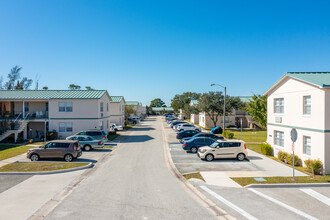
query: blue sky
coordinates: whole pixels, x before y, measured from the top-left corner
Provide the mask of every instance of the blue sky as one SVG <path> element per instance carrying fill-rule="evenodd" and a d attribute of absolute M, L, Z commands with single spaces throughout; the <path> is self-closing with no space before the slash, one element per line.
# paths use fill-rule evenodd
<path fill-rule="evenodd" d="M 330 71 L 330 1 L 161 1 L 83 1 L 63 0 L 17 1 L 0 0 L 0 76 L 5 77 L 13 66 L 18 65 L 23 67 L 23 75 L 35 79 L 38 73 L 39 87 L 47 86 L 51 89 L 66 89 L 70 83 L 101 89 L 107 89 L 111 95 L 123 95 L 128 100 L 136 100 L 148 105 L 153 98 L 162 98 L 168 105 L 173 96 L 187 91 L 204 92 L 221 89 L 220 87 L 209 87 L 210 83 L 216 83 L 227 86 L 227 93 L 232 96 L 258 94 L 263 93 L 287 71 Z"/>

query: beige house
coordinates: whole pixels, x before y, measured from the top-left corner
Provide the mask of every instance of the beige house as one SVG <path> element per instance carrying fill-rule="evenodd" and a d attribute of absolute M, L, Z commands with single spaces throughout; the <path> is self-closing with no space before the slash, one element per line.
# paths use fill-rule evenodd
<path fill-rule="evenodd" d="M 199 114 L 191 114 L 190 117 L 190 121 L 195 124 L 199 124 Z M 193 107 L 196 107 L 198 104 L 198 100 L 191 100 L 190 104 L 189 105 Z"/>
<path fill-rule="evenodd" d="M 294 127 L 298 133 L 294 149 L 296 155 L 300 157 L 302 161 L 309 159 L 320 159 L 324 165 L 323 169 L 325 174 L 330 174 L 330 72 L 288 72 L 264 94 L 268 96 L 267 105 L 267 142 L 273 147 L 275 157 L 281 151 L 292 153 L 291 131 Z"/>
<path fill-rule="evenodd" d="M 123 126 L 124 126 L 125 114 L 125 100 L 123 96 L 110 96 L 111 99 L 110 104 L 110 110 L 111 108 L 110 115 L 110 124 L 117 124 Z"/>
<path fill-rule="evenodd" d="M 136 112 L 136 116 L 139 116 L 146 115 L 146 107 L 142 105 L 143 104 L 137 101 L 126 101 L 125 105 L 129 106 L 133 106 L 133 108 Z"/>
<path fill-rule="evenodd" d="M 106 90 L 0 90 L 0 120 L 1 124 L 0 137 L 0 141 L 4 139 L 10 135 L 14 134 L 16 139 L 18 134 L 23 132 L 23 139 L 38 138 L 44 137 L 47 131 L 54 131 L 58 132 L 59 138 L 64 138 L 82 130 L 91 129 L 100 129 L 107 132 L 110 124 L 110 96 Z"/>

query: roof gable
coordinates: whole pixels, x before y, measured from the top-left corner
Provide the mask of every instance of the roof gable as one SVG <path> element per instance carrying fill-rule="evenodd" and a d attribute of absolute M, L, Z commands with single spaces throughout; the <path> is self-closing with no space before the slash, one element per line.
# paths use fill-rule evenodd
<path fill-rule="evenodd" d="M 123 99 L 124 101 L 124 97 L 122 96 L 110 96 L 111 100 L 111 103 L 118 103 L 122 102 Z"/>
<path fill-rule="evenodd" d="M 105 93 L 109 96 L 106 90 L 0 90 L 0 99 L 16 100 L 25 99 L 36 99 L 34 100 L 43 99 L 98 99 L 102 98 Z"/>
<path fill-rule="evenodd" d="M 267 95 L 279 85 L 289 78 L 295 79 L 299 81 L 302 81 L 311 85 L 313 85 L 319 88 L 329 88 L 330 86 L 330 72 L 286 72 L 284 76 L 283 76 L 265 92 L 264 95 Z"/>

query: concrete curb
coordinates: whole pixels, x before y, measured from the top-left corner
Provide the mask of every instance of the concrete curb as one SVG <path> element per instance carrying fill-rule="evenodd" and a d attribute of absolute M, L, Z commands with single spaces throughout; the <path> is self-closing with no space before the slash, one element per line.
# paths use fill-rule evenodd
<path fill-rule="evenodd" d="M 233 219 L 233 217 L 231 216 L 225 211 L 220 208 L 203 194 L 190 183 L 177 169 L 174 163 L 173 162 L 170 151 L 168 146 L 168 142 L 164 131 L 165 131 L 163 120 L 161 118 L 161 120 L 163 131 L 162 130 L 163 135 L 163 139 L 164 155 L 166 164 L 169 169 L 178 180 L 179 180 L 183 187 L 185 187 L 188 192 L 202 205 L 214 215 L 219 219 Z"/>
<path fill-rule="evenodd" d="M 0 172 L 0 175 L 41 175 L 56 174 L 70 172 L 76 171 L 93 167 L 95 165 L 91 162 L 87 164 L 87 165 L 79 167 L 67 169 L 61 170 L 48 171 L 32 172 Z M 30 162 L 14 162 L 17 163 L 32 163 Z M 61 163 L 59 162 L 51 162 L 54 163 Z M 78 162 L 72 162 L 75 163 L 80 163 Z M 45 162 L 44 163 L 48 163 L 46 162 Z M 44 162 L 40 162 L 42 163 Z"/>
<path fill-rule="evenodd" d="M 243 187 L 245 188 L 287 188 L 304 187 L 330 187 L 330 183 L 282 183 L 278 184 L 250 184 Z"/>

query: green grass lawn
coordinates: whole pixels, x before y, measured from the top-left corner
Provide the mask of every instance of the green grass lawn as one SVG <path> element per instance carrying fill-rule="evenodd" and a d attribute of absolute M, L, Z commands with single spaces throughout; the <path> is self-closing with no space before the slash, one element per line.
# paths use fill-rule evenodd
<path fill-rule="evenodd" d="M 27 152 L 28 150 L 28 149 L 32 148 L 31 146 L 21 145 L 0 145 L 0 160 L 2 160 L 19 155 Z"/>
<path fill-rule="evenodd" d="M 111 141 L 118 137 L 119 136 L 121 135 L 119 134 L 110 134 L 112 135 L 108 135 L 107 137 L 109 141 Z"/>
<path fill-rule="evenodd" d="M 2 167 L 0 167 L 0 172 L 30 172 L 49 171 L 60 170 L 74 168 L 84 166 L 88 164 L 89 163 L 70 163 L 66 162 L 50 163 L 44 162 L 46 163 L 40 162 L 29 162 L 27 163 L 14 163 L 8 164 Z"/>
<path fill-rule="evenodd" d="M 243 186 L 245 186 L 251 184 L 267 184 L 284 183 L 330 183 L 330 175 L 322 176 L 321 176 L 318 175 L 313 178 L 309 176 L 307 177 L 295 177 L 295 181 L 293 182 L 293 178 L 291 177 L 262 177 L 268 181 L 260 182 L 256 181 L 253 177 L 246 177 L 230 178 L 239 184 Z"/>
<path fill-rule="evenodd" d="M 134 125 L 129 125 L 129 124 L 125 126 L 124 125 L 124 130 L 128 130 L 134 127 Z"/>
<path fill-rule="evenodd" d="M 243 141 L 248 142 L 265 142 L 267 137 L 267 131 L 265 130 L 255 130 L 251 131 L 243 130 L 242 133 L 242 137 Z M 236 130 L 227 129 L 227 131 L 234 133 L 234 139 L 241 139 L 241 132 Z"/>
<path fill-rule="evenodd" d="M 248 149 L 249 149 L 258 153 L 262 154 L 261 150 L 260 149 L 260 144 L 255 144 L 247 143 L 246 145 Z"/>
<path fill-rule="evenodd" d="M 205 182 L 205 181 L 201 174 L 199 173 L 193 173 L 191 174 L 184 174 L 183 176 L 188 180 L 192 178 L 200 179 L 201 180 Z"/>

